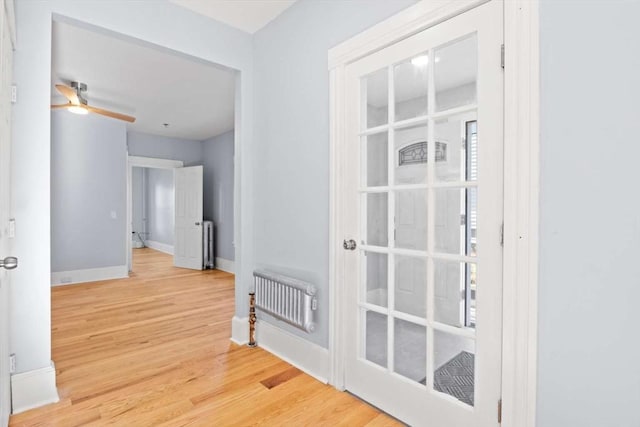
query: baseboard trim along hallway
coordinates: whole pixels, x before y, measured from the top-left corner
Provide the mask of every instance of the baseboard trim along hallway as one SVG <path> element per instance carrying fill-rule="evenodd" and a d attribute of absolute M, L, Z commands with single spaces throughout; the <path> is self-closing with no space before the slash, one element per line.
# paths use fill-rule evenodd
<path fill-rule="evenodd" d="M 47 404 L 58 402 L 59 398 L 56 386 L 56 373 L 53 360 L 49 366 L 21 373 L 13 374 L 11 377 L 12 400 L 13 414 L 20 413 Z"/>
<path fill-rule="evenodd" d="M 328 383 L 330 364 L 329 351 L 318 345 L 292 334 L 265 321 L 259 319 L 256 323 L 256 341 L 258 346 L 289 363 L 323 383 Z M 232 334 L 231 341 L 242 346 L 248 342 L 249 328 L 248 318 L 241 318 L 234 316 L 232 320 Z"/>
<path fill-rule="evenodd" d="M 51 273 L 51 282 L 52 286 L 57 286 L 108 280 L 119 279 L 128 277 L 128 269 L 127 265 L 116 266 L 88 269 L 57 272 Z"/>
<path fill-rule="evenodd" d="M 174 246 L 172 245 L 167 244 L 151 240 L 147 240 L 146 242 L 146 246 L 152 249 L 154 249 L 169 255 L 174 255 Z"/>
<path fill-rule="evenodd" d="M 234 261 L 229 260 L 222 258 L 216 257 L 215 260 L 215 267 L 216 269 L 230 273 L 235 273 L 235 268 Z"/>

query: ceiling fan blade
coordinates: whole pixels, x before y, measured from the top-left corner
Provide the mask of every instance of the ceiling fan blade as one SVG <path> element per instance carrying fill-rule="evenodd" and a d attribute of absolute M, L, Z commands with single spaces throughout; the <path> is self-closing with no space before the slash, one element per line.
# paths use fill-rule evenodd
<path fill-rule="evenodd" d="M 72 88 L 61 84 L 56 84 L 55 86 L 58 91 L 64 96 L 73 104 L 78 105 L 80 104 L 80 100 L 76 92 L 77 91 Z"/>
<path fill-rule="evenodd" d="M 85 108 L 91 112 L 102 115 L 120 120 L 126 121 L 131 123 L 135 122 L 136 118 L 134 117 L 119 113 L 90 106 L 85 106 Z"/>
<path fill-rule="evenodd" d="M 73 106 L 73 104 L 69 103 L 65 104 L 53 104 L 51 105 L 51 109 L 55 109 L 66 108 Z"/>

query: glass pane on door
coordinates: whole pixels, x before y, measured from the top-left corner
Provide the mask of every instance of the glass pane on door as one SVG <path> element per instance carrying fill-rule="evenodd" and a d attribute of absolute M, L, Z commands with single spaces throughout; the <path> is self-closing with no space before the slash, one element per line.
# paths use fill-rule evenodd
<path fill-rule="evenodd" d="M 435 196 L 435 252 L 462 255 L 474 257 L 477 253 L 477 223 L 478 219 L 477 208 L 477 188 L 443 188 L 434 190 Z"/>
<path fill-rule="evenodd" d="M 394 310 L 422 318 L 426 318 L 427 290 L 427 262 L 426 258 L 395 255 L 395 265 Z"/>
<path fill-rule="evenodd" d="M 399 121 L 427 115 L 428 103 L 428 76 L 429 58 L 428 53 L 423 53 L 397 65 L 394 67 L 395 117 L 395 121 Z"/>
<path fill-rule="evenodd" d="M 394 371 L 399 374 L 414 381 L 422 384 L 426 384 L 426 327 L 396 318 L 394 321 Z"/>
<path fill-rule="evenodd" d="M 395 177 L 395 183 L 399 185 L 416 184 L 424 184 L 427 182 L 429 145 L 427 141 L 428 135 L 428 125 L 420 125 L 395 130 L 394 138 L 395 152 L 396 158 L 394 163 L 395 167 L 394 173 Z"/>
<path fill-rule="evenodd" d="M 364 357 L 369 361 L 385 368 L 387 367 L 387 344 L 388 340 L 387 327 L 387 316 L 370 310 L 364 310 L 362 314 L 364 322 L 365 336 Z"/>
<path fill-rule="evenodd" d="M 388 243 L 388 214 L 387 210 L 388 202 L 388 197 L 387 193 L 369 193 L 365 195 L 365 207 L 364 211 L 366 216 L 366 235 L 365 244 L 375 246 L 381 246 L 386 247 Z"/>
<path fill-rule="evenodd" d="M 387 186 L 388 181 L 388 132 L 383 132 L 364 137 L 364 144 L 362 151 L 364 158 L 362 162 L 362 170 L 365 175 L 363 181 L 365 187 Z"/>
<path fill-rule="evenodd" d="M 382 307 L 387 307 L 388 291 L 388 282 L 387 278 L 388 264 L 388 258 L 387 254 L 371 252 L 364 252 L 365 265 L 366 283 L 365 294 L 363 298 L 367 303 L 373 304 Z"/>
<path fill-rule="evenodd" d="M 471 406 L 474 406 L 475 390 L 475 344 L 473 339 L 467 338 L 436 330 L 434 334 L 434 390 L 447 394 Z"/>
<path fill-rule="evenodd" d="M 365 122 L 366 128 L 371 128 L 387 124 L 388 122 L 389 97 L 388 92 L 388 68 L 383 68 L 365 77 L 363 83 L 363 89 L 365 96 L 366 108 L 364 117 L 366 117 Z"/>
<path fill-rule="evenodd" d="M 476 111 L 463 114 L 440 118 L 435 121 L 435 138 L 440 149 L 435 165 L 435 177 L 437 181 L 452 182 L 477 181 L 478 161 L 477 132 Z"/>
<path fill-rule="evenodd" d="M 427 213 L 428 194 L 426 190 L 407 190 L 395 192 L 395 247 L 425 251 L 427 248 L 427 227 L 428 211 Z"/>
<path fill-rule="evenodd" d="M 439 48 L 435 50 L 434 70 L 436 108 L 438 112 L 468 105 L 474 105 L 477 100 L 478 46 L 477 33 L 471 35 Z"/>
<path fill-rule="evenodd" d="M 477 264 L 444 260 L 434 260 L 434 277 L 435 281 L 434 304 L 434 321 L 451 326 L 460 327 L 475 328 L 476 293 L 477 289 L 476 276 Z"/>

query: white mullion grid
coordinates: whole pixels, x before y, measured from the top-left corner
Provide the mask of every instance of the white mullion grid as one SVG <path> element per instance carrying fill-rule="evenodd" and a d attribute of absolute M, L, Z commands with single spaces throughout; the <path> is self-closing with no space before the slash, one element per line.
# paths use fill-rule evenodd
<path fill-rule="evenodd" d="M 435 122 L 433 117 L 435 110 L 435 80 L 434 76 L 435 54 L 434 49 L 430 49 L 428 53 L 429 62 L 427 71 L 428 73 L 428 129 L 427 144 L 428 148 L 427 157 L 427 183 L 430 188 L 427 191 L 428 196 L 427 203 L 427 253 L 434 254 L 435 244 L 434 236 L 435 230 L 435 212 L 434 208 L 435 198 L 433 186 L 435 179 Z M 426 367 L 426 385 L 428 390 L 433 390 L 434 378 L 434 364 L 433 360 L 434 356 L 434 331 L 431 325 L 434 318 L 434 297 L 435 279 L 433 258 L 430 255 L 427 260 L 427 312 Z"/>
<path fill-rule="evenodd" d="M 456 261 L 466 263 L 477 263 L 477 257 L 468 256 L 464 255 L 452 254 L 436 252 L 434 253 L 429 253 L 429 256 L 434 259 L 448 261 Z"/>
<path fill-rule="evenodd" d="M 440 119 L 440 118 L 452 116 L 472 111 L 476 110 L 478 108 L 477 104 L 473 103 L 475 104 L 470 104 L 445 110 L 438 112 L 432 112 L 429 116 L 434 119 Z"/>
<path fill-rule="evenodd" d="M 456 115 L 473 111 L 477 109 L 477 104 L 474 103 L 437 112 L 433 111 L 425 115 L 403 120 L 396 122 L 392 122 L 392 118 L 389 114 L 390 119 L 388 123 L 370 128 L 363 127 L 359 135 L 362 136 L 385 132 L 390 128 L 397 129 L 402 129 L 428 123 L 429 119 L 438 119 Z M 393 108 L 390 103 L 389 108 L 390 113 L 392 108 Z"/>
<path fill-rule="evenodd" d="M 358 313 L 357 335 L 358 353 L 359 357 L 366 360 L 366 348 L 367 344 L 366 340 L 367 324 L 367 312 L 357 307 Z M 359 129 L 366 129 L 368 120 L 367 95 L 368 97 L 367 77 L 360 78 L 360 118 Z M 359 280 L 356 291 L 356 300 L 359 304 L 362 300 L 362 295 L 366 293 L 367 274 L 366 273 L 366 252 L 362 249 L 358 258 L 359 266 Z M 359 226 L 359 238 L 361 244 L 367 241 L 367 220 L 368 216 L 367 212 L 367 195 L 358 193 L 360 207 L 359 212 L 360 217 Z M 368 137 L 360 134 L 358 143 L 360 144 L 359 158 L 360 166 L 360 185 L 367 175 L 366 147 L 368 143 Z M 365 185 L 368 185 L 365 179 Z"/>
<path fill-rule="evenodd" d="M 388 123 L 383 125 L 376 126 L 372 128 L 366 128 L 359 133 L 359 136 L 367 136 L 375 134 L 387 132 L 389 128 L 389 127 Z"/>
<path fill-rule="evenodd" d="M 428 120 L 428 115 L 420 116 L 395 122 L 390 126 L 397 130 L 415 126 L 420 125 L 426 124 Z"/>
<path fill-rule="evenodd" d="M 393 310 L 391 311 L 394 317 L 411 323 L 416 324 L 423 326 L 427 326 L 428 321 L 424 318 L 406 313 L 399 311 Z"/>
<path fill-rule="evenodd" d="M 477 188 L 480 182 L 476 181 L 451 181 L 443 182 L 445 181 L 431 184 L 406 184 L 382 186 L 370 187 L 362 187 L 358 189 L 359 192 L 364 193 L 379 193 L 391 191 L 402 191 L 419 190 L 431 188 L 445 188 L 443 189 L 452 188 L 456 189 L 463 188 Z"/>
<path fill-rule="evenodd" d="M 439 322 L 435 321 L 431 322 L 427 321 L 429 327 L 435 330 L 445 332 L 449 334 L 466 338 L 475 339 L 476 334 L 474 328 L 462 328 L 453 326 Z"/>
<path fill-rule="evenodd" d="M 397 248 L 392 248 L 368 245 L 361 245 L 360 249 L 370 252 L 385 254 L 389 254 L 413 257 L 428 258 L 432 258 L 438 260 L 451 261 L 455 261 L 463 263 L 478 263 L 477 257 L 463 255 L 444 253 L 423 251 L 411 249 Z"/>
<path fill-rule="evenodd" d="M 358 304 L 359 308 L 363 309 L 365 309 L 361 311 L 370 311 L 385 315 L 389 315 L 389 311 L 387 308 L 374 304 L 366 302 L 361 302 L 359 303 Z"/>
<path fill-rule="evenodd" d="M 395 118 L 395 94 L 394 67 L 392 63 L 388 68 L 388 122 L 389 126 L 388 135 L 388 185 L 393 186 L 395 182 L 395 135 L 392 125 Z M 390 314 L 393 311 L 395 302 L 394 300 L 395 292 L 395 258 L 392 252 L 387 253 L 387 286 L 388 290 L 387 305 Z M 388 247 L 391 248 L 395 247 L 395 193 L 389 190 L 387 199 L 388 217 Z M 387 361 L 388 368 L 390 372 L 394 372 L 394 344 L 395 340 L 394 331 L 394 321 L 392 315 L 387 315 L 387 332 L 388 336 Z"/>

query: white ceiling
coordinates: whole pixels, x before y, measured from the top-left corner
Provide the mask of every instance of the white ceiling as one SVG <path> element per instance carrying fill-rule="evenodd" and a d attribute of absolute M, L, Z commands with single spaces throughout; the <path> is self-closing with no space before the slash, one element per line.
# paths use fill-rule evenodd
<path fill-rule="evenodd" d="M 65 103 L 53 86 L 58 83 L 68 84 L 72 81 L 80 81 L 88 85 L 87 97 L 90 105 L 136 116 L 136 122 L 127 125 L 129 130 L 184 139 L 203 140 L 228 131 L 234 128 L 235 72 L 158 48 L 77 27 L 54 21 L 53 28 L 52 69 L 52 103 Z M 170 123 L 166 129 L 162 123 Z"/>
<path fill-rule="evenodd" d="M 239 29 L 252 34 L 259 30 L 293 4 L 297 0 L 170 0 L 171 2 Z"/>

